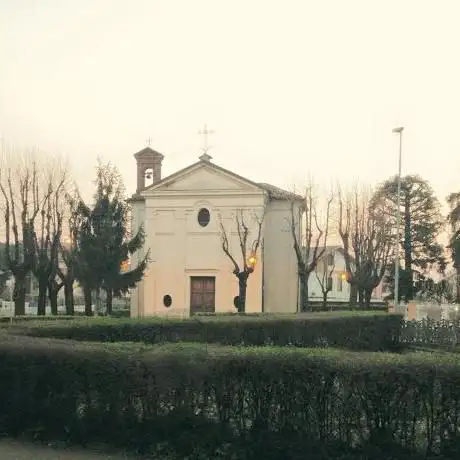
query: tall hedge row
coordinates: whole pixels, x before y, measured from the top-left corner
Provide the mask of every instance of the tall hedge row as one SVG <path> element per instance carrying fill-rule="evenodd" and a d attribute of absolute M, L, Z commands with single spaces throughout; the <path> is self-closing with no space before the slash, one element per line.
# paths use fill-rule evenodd
<path fill-rule="evenodd" d="M 292 347 L 230 347 L 195 344 L 169 344 L 150 347 L 139 344 L 95 344 L 66 342 L 48 339 L 0 336 L 0 432 L 10 435 L 32 433 L 45 439 L 57 439 L 83 443 L 97 441 L 156 453 L 158 458 L 191 459 L 285 459 L 370 458 L 374 459 L 445 458 L 460 458 L 460 361 L 455 355 L 443 358 L 422 354 L 359 353 L 335 350 L 303 349 Z"/>
<path fill-rule="evenodd" d="M 89 341 L 118 342 L 142 342 L 152 344 L 167 342 L 197 342 L 230 345 L 269 345 L 282 346 L 291 345 L 301 347 L 318 347 L 325 346 L 361 350 L 377 351 L 392 350 L 398 346 L 402 320 L 402 316 L 385 314 L 320 314 L 293 316 L 226 317 L 218 318 L 206 317 L 183 320 L 177 319 L 124 320 L 110 319 L 98 319 L 59 322 L 21 327 L 18 331 L 33 336 Z"/>

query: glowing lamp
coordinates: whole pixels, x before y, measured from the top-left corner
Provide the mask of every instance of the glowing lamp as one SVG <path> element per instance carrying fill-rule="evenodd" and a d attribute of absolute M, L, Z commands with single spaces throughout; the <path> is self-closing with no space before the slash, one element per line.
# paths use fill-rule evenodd
<path fill-rule="evenodd" d="M 256 264 L 257 260 L 255 256 L 253 255 L 251 255 L 248 260 L 248 264 L 252 267 L 254 267 Z"/>
<path fill-rule="evenodd" d="M 342 272 L 341 275 L 341 279 L 345 281 L 347 280 L 347 274 L 346 272 Z"/>

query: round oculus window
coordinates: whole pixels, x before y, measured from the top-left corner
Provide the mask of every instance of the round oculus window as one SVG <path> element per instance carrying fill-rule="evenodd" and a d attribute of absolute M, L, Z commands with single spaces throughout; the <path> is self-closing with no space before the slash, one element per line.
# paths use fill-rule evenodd
<path fill-rule="evenodd" d="M 163 302 L 164 306 L 169 308 L 172 304 L 172 299 L 170 295 L 165 295 L 163 298 Z"/>
<path fill-rule="evenodd" d="M 198 213 L 198 222 L 200 226 L 205 227 L 209 224 L 210 220 L 210 213 L 208 209 L 204 208 L 202 208 Z"/>

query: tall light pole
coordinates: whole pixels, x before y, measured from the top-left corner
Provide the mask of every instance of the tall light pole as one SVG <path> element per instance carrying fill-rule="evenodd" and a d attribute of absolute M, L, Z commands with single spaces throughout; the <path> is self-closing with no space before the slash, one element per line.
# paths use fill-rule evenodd
<path fill-rule="evenodd" d="M 395 270 L 394 274 L 395 282 L 394 289 L 395 311 L 399 304 L 399 281 L 400 249 L 400 236 L 401 214 L 400 204 L 401 188 L 401 174 L 402 152 L 402 136 L 404 127 L 398 127 L 393 129 L 393 133 L 399 134 L 399 160 L 398 165 L 397 188 L 397 198 L 396 233 L 396 243 L 395 266 Z"/>

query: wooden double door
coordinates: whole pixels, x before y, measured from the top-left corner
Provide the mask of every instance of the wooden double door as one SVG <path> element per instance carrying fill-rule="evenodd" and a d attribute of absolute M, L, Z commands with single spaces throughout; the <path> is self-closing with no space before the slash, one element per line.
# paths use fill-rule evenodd
<path fill-rule="evenodd" d="M 211 313 L 215 312 L 215 277 L 200 277 L 191 277 L 190 312 L 191 315 L 197 313 Z"/>

